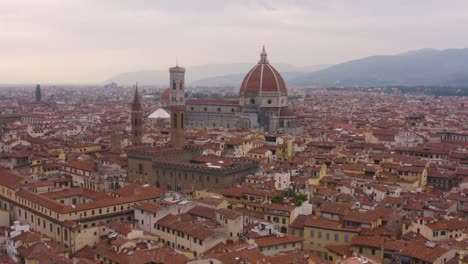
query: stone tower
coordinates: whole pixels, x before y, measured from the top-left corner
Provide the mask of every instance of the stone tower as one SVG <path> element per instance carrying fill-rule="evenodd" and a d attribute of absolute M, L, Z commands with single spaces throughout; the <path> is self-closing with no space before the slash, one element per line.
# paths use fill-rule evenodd
<path fill-rule="evenodd" d="M 40 102 L 42 98 L 42 94 L 40 85 L 38 84 L 37 83 L 35 90 L 35 98 L 36 102 Z"/>
<path fill-rule="evenodd" d="M 185 142 L 184 124 L 185 120 L 185 87 L 184 83 L 185 75 L 185 69 L 181 67 L 177 66 L 169 69 L 170 75 L 170 104 L 169 104 L 171 119 L 171 144 L 175 147 L 180 148 L 184 146 Z"/>
<path fill-rule="evenodd" d="M 136 85 L 135 89 L 134 98 L 132 103 L 131 112 L 132 134 L 132 141 L 133 145 L 141 145 L 142 143 L 142 128 L 143 116 L 142 111 L 139 94 L 138 92 L 138 88 Z"/>

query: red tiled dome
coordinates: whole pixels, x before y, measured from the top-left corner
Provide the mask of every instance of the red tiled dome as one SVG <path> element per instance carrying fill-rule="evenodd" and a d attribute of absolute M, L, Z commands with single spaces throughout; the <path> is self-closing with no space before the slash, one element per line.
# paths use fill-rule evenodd
<path fill-rule="evenodd" d="M 164 104 L 169 104 L 170 102 L 170 88 L 166 88 L 168 89 L 165 89 L 161 95 L 160 100 L 161 103 Z"/>
<path fill-rule="evenodd" d="M 274 67 L 270 65 L 267 59 L 267 55 L 264 49 L 262 50 L 260 62 L 256 65 L 248 72 L 243 81 L 240 88 L 240 96 L 245 95 L 254 96 L 263 93 L 272 93 L 276 92 L 280 95 L 287 96 L 287 89 L 284 81 L 282 77 Z"/>

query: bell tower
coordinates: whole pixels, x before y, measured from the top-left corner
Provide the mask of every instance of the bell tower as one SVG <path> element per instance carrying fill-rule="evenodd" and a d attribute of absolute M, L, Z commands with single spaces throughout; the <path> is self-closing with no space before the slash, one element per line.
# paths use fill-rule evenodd
<path fill-rule="evenodd" d="M 142 127 L 143 117 L 140 99 L 138 91 L 138 87 L 136 85 L 135 89 L 134 98 L 132 103 L 131 112 L 132 135 L 132 141 L 133 145 L 141 145 L 142 143 Z"/>
<path fill-rule="evenodd" d="M 171 144 L 175 147 L 182 148 L 185 143 L 185 134 L 184 130 L 185 114 L 185 69 L 177 65 L 177 66 L 169 69 L 170 75 L 170 103 L 171 127 Z"/>

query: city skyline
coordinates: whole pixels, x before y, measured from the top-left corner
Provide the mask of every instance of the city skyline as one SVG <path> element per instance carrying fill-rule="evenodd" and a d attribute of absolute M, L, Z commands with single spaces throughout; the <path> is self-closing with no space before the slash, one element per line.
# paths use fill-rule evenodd
<path fill-rule="evenodd" d="M 102 83 L 112 76 L 121 72 L 164 69 L 174 64 L 178 56 L 180 64 L 186 66 L 216 63 L 246 63 L 255 59 L 262 44 L 266 44 L 275 63 L 288 63 L 300 66 L 323 64 L 334 64 L 373 55 L 392 54 L 423 48 L 433 48 L 440 49 L 465 47 L 467 36 L 461 33 L 468 19 L 465 15 L 468 5 L 462 1 L 453 1 L 449 4 L 439 1 L 424 1 L 381 3 L 363 1 L 357 4 L 335 1 L 325 3 L 302 1 L 201 1 L 180 4 L 167 2 L 143 1 L 66 1 L 6 1 L 0 7 L 0 25 L 4 26 L 0 56 L 5 63 L 0 66 L 0 78 L 3 83 Z"/>

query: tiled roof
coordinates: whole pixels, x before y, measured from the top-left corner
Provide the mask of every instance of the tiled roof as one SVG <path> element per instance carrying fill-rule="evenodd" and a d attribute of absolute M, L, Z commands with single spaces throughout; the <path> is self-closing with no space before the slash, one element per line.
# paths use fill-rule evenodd
<path fill-rule="evenodd" d="M 4 170 L 0 170 L 0 185 L 2 185 L 11 189 L 16 189 L 20 187 L 21 185 L 21 181 L 25 179 L 24 178 L 20 176 L 13 174 Z"/>
<path fill-rule="evenodd" d="M 215 209 L 203 206 L 195 206 L 187 212 L 189 214 L 197 217 L 201 217 L 206 219 L 210 219 L 214 220 L 216 217 Z"/>
<path fill-rule="evenodd" d="M 401 253 L 402 256 L 406 256 L 424 261 L 429 263 L 433 263 L 435 261 L 450 250 L 439 245 L 435 244 L 433 248 L 426 245 L 426 241 L 421 241 L 417 240 L 409 242 Z"/>
<path fill-rule="evenodd" d="M 164 207 L 156 203 L 152 202 L 142 202 L 137 204 L 133 207 L 136 209 L 139 209 L 144 211 L 152 213 L 156 213 Z"/>
<path fill-rule="evenodd" d="M 264 237 L 256 238 L 254 242 L 259 247 L 267 247 L 277 245 L 281 245 L 291 243 L 302 243 L 303 239 L 303 238 L 298 237 L 285 234 L 284 234 L 280 236 L 273 235 Z"/>
<path fill-rule="evenodd" d="M 170 214 L 156 222 L 157 224 L 184 233 L 201 240 L 204 240 L 211 236 L 216 234 L 216 232 L 205 228 L 190 221 L 186 221 L 184 218 L 184 214 L 175 216 L 175 215 Z"/>

